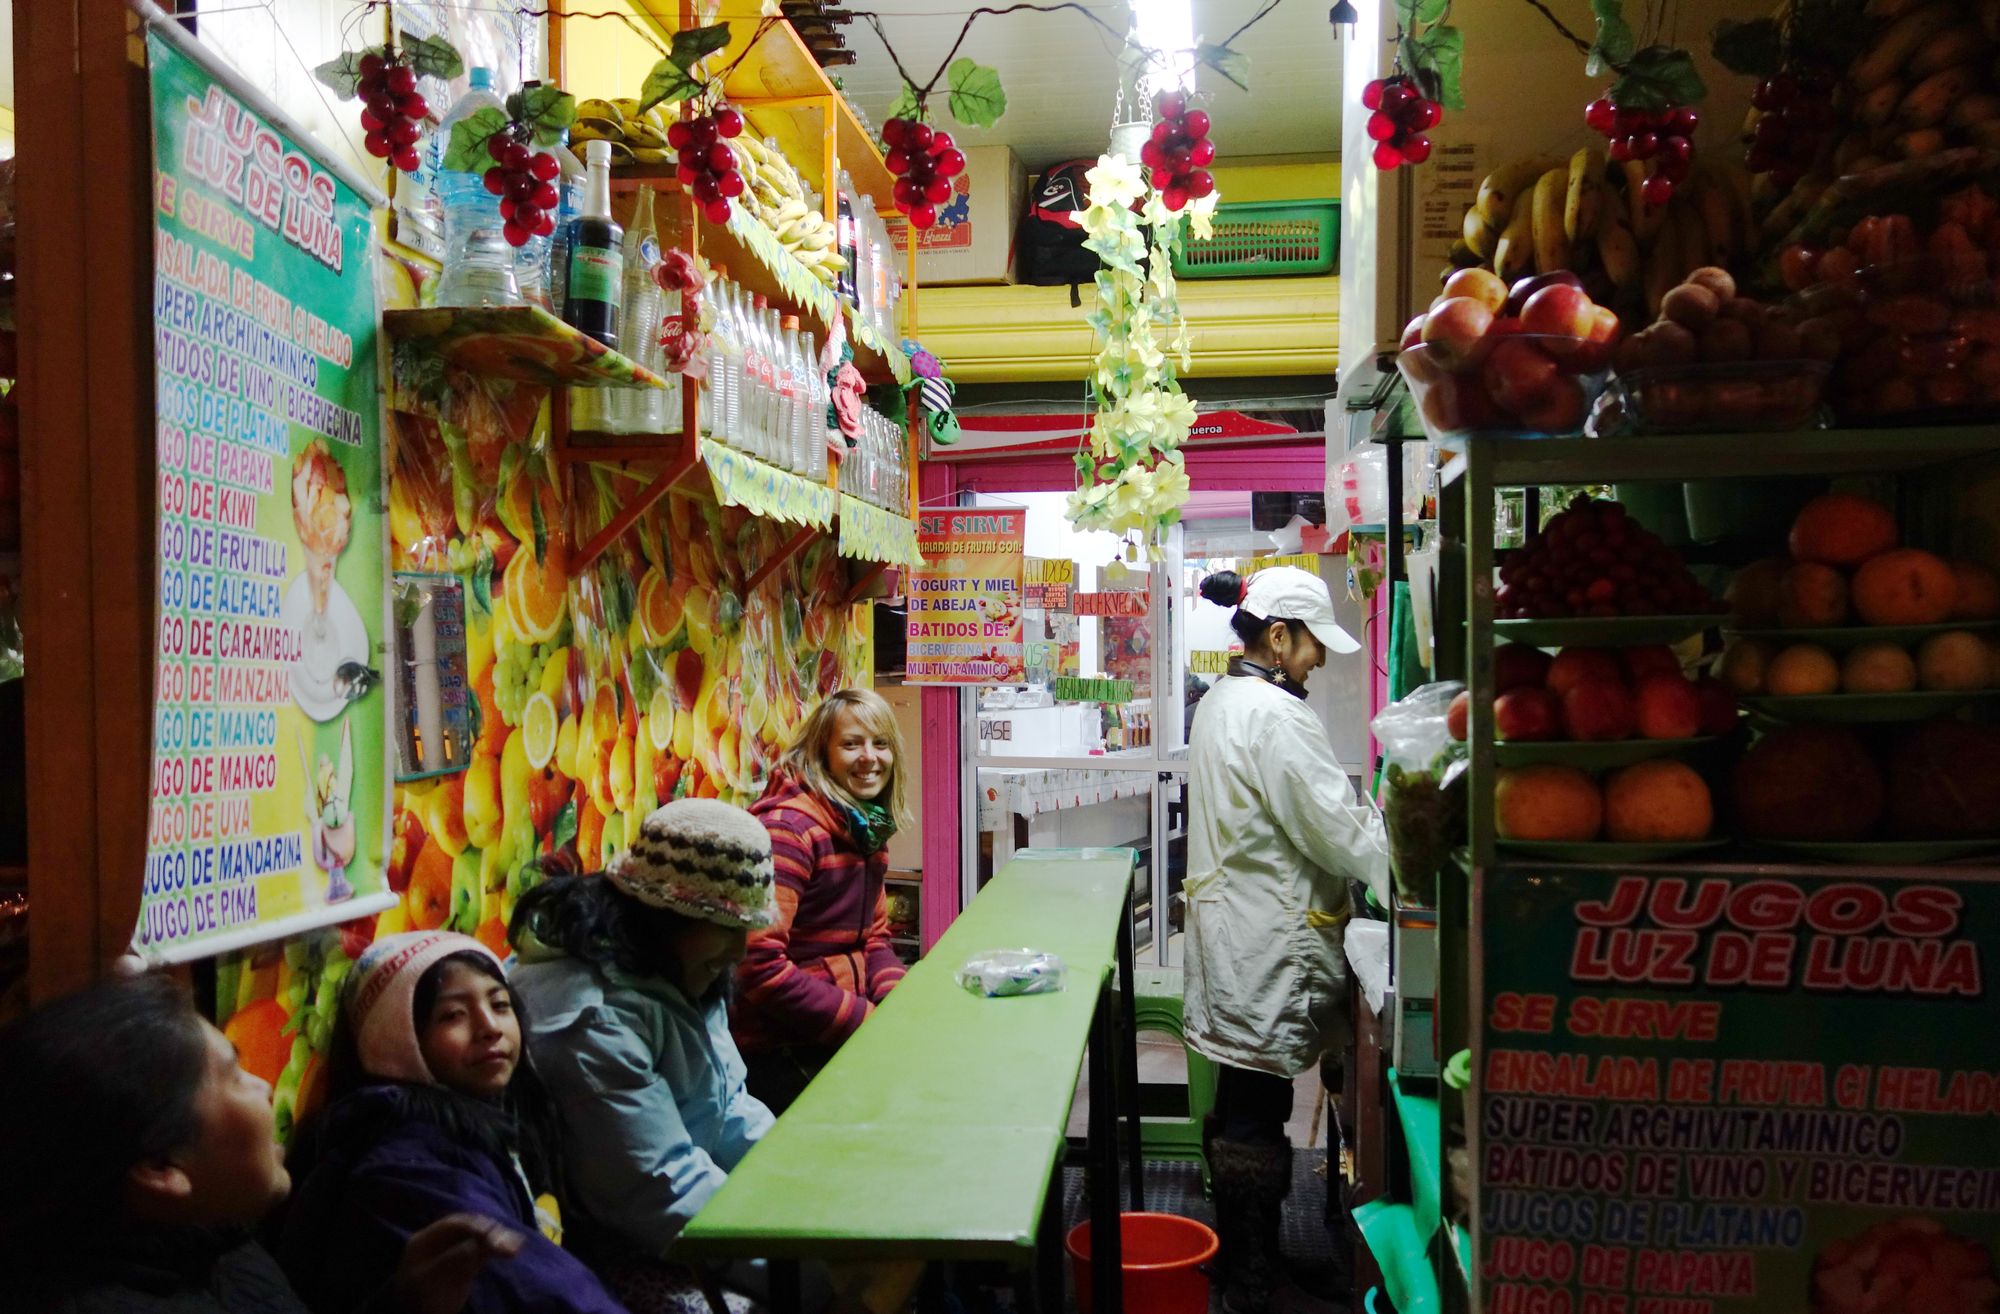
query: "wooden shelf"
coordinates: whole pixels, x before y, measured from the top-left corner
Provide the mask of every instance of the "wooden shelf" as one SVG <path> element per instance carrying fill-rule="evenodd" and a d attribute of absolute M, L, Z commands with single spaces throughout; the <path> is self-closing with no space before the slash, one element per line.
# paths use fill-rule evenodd
<path fill-rule="evenodd" d="M 443 307 L 384 311 L 382 327 L 399 353 L 413 351 L 434 356 L 480 377 L 513 379 L 553 387 L 567 385 L 665 388 L 665 380 L 535 305 L 486 308 Z"/>

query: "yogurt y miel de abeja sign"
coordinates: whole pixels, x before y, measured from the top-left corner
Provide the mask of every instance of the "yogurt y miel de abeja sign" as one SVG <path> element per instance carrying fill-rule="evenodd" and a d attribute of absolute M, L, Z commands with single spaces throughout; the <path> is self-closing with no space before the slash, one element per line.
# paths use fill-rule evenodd
<path fill-rule="evenodd" d="M 1026 512 L 1020 509 L 957 509 L 920 512 L 917 527 L 918 546 L 926 566 L 912 572 L 907 586 L 906 683 L 915 684 L 978 685 L 1022 682 L 1026 678 L 1021 613 Z"/>

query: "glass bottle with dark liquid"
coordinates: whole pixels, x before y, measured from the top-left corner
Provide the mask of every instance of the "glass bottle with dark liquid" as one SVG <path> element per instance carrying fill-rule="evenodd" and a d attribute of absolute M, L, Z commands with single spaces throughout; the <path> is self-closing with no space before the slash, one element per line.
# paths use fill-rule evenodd
<path fill-rule="evenodd" d="M 615 351 L 619 345 L 623 276 L 622 229 L 611 217 L 609 182 L 610 144 L 607 140 L 586 142 L 587 177 L 581 212 L 570 224 L 568 238 L 569 262 L 564 320 Z"/>

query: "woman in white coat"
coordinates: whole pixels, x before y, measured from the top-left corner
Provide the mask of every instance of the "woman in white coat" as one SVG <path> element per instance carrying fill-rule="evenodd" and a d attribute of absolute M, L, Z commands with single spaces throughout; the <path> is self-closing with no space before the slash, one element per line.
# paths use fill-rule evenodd
<path fill-rule="evenodd" d="M 1325 582 L 1296 567 L 1271 567 L 1243 580 L 1230 571 L 1208 577 L 1201 596 L 1235 610 L 1230 623 L 1246 649 L 1201 701 L 1192 726 L 1189 774 L 1191 824 L 1186 882 L 1185 1038 L 1189 1046 L 1220 1065 L 1217 1105 L 1206 1129 L 1227 1308 L 1233 1314 L 1266 1310 L 1279 1279 L 1277 1244 L 1282 1202 L 1290 1187 L 1292 1150 L 1284 1128 L 1292 1110 L 1292 1080 L 1345 1043 L 1348 980 L 1342 944 L 1351 880 L 1385 881 L 1386 849 L 1378 819 L 1356 797 L 1305 694 L 1305 681 L 1330 652 L 1353 653 L 1360 646 L 1337 625 Z"/>

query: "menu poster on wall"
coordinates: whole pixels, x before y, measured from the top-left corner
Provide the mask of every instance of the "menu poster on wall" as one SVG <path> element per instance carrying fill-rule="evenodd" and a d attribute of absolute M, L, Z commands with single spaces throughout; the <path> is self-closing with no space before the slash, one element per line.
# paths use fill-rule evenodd
<path fill-rule="evenodd" d="M 1022 509 L 921 510 L 917 523 L 918 547 L 926 566 L 912 572 L 907 586 L 906 684 L 975 685 L 1024 682 L 1025 664 L 1021 613 L 1026 516 Z"/>
<path fill-rule="evenodd" d="M 154 133 L 154 320 L 157 400 L 158 600 L 151 805 L 144 891 L 134 949 L 153 962 L 194 958 L 369 914 L 391 904 L 382 870 L 387 838 L 385 703 L 380 674 L 387 619 L 373 233 L 367 201 L 253 107 L 254 98 L 223 83 L 156 32 L 148 32 Z"/>
<path fill-rule="evenodd" d="M 2000 1173 L 2000 994 L 1991 978 L 2000 943 L 2000 878 L 1973 869 L 1780 875 L 1515 869 L 1483 883 L 1482 1049 L 1476 1066 L 1477 1274 L 1485 1311 L 1564 1311 L 1570 1314 L 1704 1314 L 1991 1311 L 2000 1299 Z"/>
<path fill-rule="evenodd" d="M 1064 611 L 1070 608 L 1074 584 L 1075 564 L 1071 560 L 1028 557 L 1024 559 L 1023 607 L 1054 611 Z"/>

